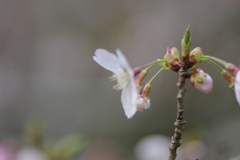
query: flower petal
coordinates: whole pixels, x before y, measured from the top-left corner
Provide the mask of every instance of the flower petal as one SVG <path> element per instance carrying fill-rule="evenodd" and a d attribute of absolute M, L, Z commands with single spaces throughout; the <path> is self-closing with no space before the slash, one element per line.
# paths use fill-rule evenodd
<path fill-rule="evenodd" d="M 133 71 L 128 62 L 125 56 L 121 51 L 122 50 L 117 49 L 116 51 L 121 67 L 122 67 L 126 69 L 127 69 L 128 73 L 132 74 L 129 76 L 133 76 Z"/>
<path fill-rule="evenodd" d="M 121 100 L 125 114 L 127 117 L 128 118 L 134 117 L 133 116 L 136 112 L 137 111 L 136 102 L 138 95 L 137 89 L 133 80 L 133 78 L 122 91 Z"/>
<path fill-rule="evenodd" d="M 116 74 L 117 73 L 122 72 L 122 69 L 119 62 L 118 57 L 114 54 L 104 49 L 98 49 L 95 51 L 95 55 L 93 57 L 94 60 L 100 65 L 104 68 Z"/>
<path fill-rule="evenodd" d="M 236 98 L 240 106 L 240 71 L 238 71 L 236 75 L 235 82 L 235 90 L 234 88 L 235 92 Z"/>

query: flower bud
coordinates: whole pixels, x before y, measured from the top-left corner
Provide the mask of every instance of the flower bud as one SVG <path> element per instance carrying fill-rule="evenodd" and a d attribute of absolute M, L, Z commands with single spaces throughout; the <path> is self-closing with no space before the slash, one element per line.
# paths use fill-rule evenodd
<path fill-rule="evenodd" d="M 212 90 L 213 82 L 211 77 L 206 73 L 202 70 L 200 69 L 196 69 L 198 70 L 193 71 L 193 73 L 190 79 L 191 81 L 192 86 L 199 90 L 200 91 L 204 93 L 210 93 Z"/>
<path fill-rule="evenodd" d="M 147 98 L 145 98 L 140 95 L 136 102 L 137 108 L 138 111 L 141 112 L 142 112 L 146 109 L 150 108 L 151 103 L 150 105 L 150 99 L 146 97 Z"/>
<path fill-rule="evenodd" d="M 198 47 L 194 48 L 190 53 L 190 55 L 189 59 L 194 63 L 195 61 L 196 64 L 200 64 L 202 62 L 201 58 L 203 55 L 202 51 L 200 47 Z"/>
<path fill-rule="evenodd" d="M 177 49 L 178 48 L 172 47 L 174 48 L 169 48 L 168 46 L 167 51 L 167 52 L 164 56 L 164 58 L 167 62 L 166 61 L 165 66 L 177 72 L 180 68 L 181 64 L 180 63 L 179 57 L 179 53 Z"/>

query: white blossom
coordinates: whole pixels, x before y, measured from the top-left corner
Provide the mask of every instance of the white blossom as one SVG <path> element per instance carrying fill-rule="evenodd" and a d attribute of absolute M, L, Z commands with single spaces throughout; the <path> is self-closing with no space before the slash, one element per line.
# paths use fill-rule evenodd
<path fill-rule="evenodd" d="M 235 78 L 235 87 L 234 87 L 236 98 L 240 106 L 240 71 L 238 71 Z"/>
<path fill-rule="evenodd" d="M 110 78 L 112 80 L 116 80 L 118 84 L 114 85 L 114 89 L 118 90 L 122 89 L 121 100 L 123 108 L 127 117 L 127 118 L 131 118 L 136 112 L 137 111 L 136 102 L 138 96 L 138 92 L 136 86 L 134 82 L 134 73 L 127 60 L 123 53 L 118 49 L 116 51 L 117 55 L 114 54 L 104 49 L 97 49 L 93 58 L 96 62 L 104 68 L 114 73 Z"/>

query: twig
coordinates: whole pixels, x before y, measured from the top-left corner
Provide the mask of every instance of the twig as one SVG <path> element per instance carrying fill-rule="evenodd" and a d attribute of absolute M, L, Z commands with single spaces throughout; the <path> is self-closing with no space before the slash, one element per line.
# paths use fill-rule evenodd
<path fill-rule="evenodd" d="M 188 63 L 184 63 L 184 64 L 180 69 L 178 73 L 179 75 L 179 79 L 177 85 L 179 91 L 177 97 L 177 115 L 175 123 L 174 122 L 175 127 L 175 131 L 173 136 L 172 137 L 172 141 L 170 146 L 169 147 L 170 156 L 169 154 L 169 160 L 175 160 L 177 156 L 177 148 L 181 145 L 182 141 L 181 138 L 184 126 L 184 125 L 186 122 L 183 118 L 184 109 L 184 105 L 183 101 L 186 90 L 185 87 L 184 89 L 186 79 L 190 77 L 191 74 L 188 71 L 189 67 Z"/>

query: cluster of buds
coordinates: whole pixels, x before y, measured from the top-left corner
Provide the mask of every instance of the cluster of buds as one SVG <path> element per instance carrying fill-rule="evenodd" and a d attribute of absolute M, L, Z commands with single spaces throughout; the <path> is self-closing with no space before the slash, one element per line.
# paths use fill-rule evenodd
<path fill-rule="evenodd" d="M 146 65 L 132 69 L 123 53 L 119 50 L 116 51 L 117 55 L 114 54 L 104 49 L 97 49 L 93 58 L 96 62 L 104 68 L 114 73 L 110 80 L 116 80 L 118 84 L 113 87 L 118 90 L 122 89 L 121 101 L 126 115 L 129 119 L 138 111 L 142 112 L 144 110 L 150 108 L 150 100 L 149 95 L 152 87 L 152 83 L 159 74 L 164 70 L 172 70 L 177 73 L 182 67 L 186 67 L 191 76 L 185 78 L 190 78 L 192 86 L 198 90 L 204 93 L 210 93 L 212 90 L 213 82 L 211 77 L 200 68 L 197 69 L 196 66 L 205 61 L 211 64 L 219 70 L 221 74 L 225 79 L 229 81 L 231 90 L 235 90 L 236 97 L 240 105 L 240 68 L 236 66 L 231 63 L 228 63 L 215 57 L 204 55 L 201 48 L 199 47 L 192 49 L 192 45 L 190 35 L 190 27 L 188 27 L 181 41 L 181 53 L 182 59 L 179 58 L 180 55 L 176 47 L 171 48 L 167 48 L 167 52 L 164 56 L 164 59 L 159 59 Z M 143 88 L 142 82 L 146 77 L 150 69 L 158 64 L 163 67 L 148 81 Z M 218 62 L 226 68 L 224 69 L 217 64 Z"/>
<path fill-rule="evenodd" d="M 178 72 L 181 67 L 180 61 L 179 58 L 179 53 L 177 49 L 178 48 L 172 47 L 174 48 L 169 48 L 168 46 L 167 51 L 167 52 L 164 57 L 164 58 L 167 62 L 166 61 L 165 66 L 176 72 Z"/>

